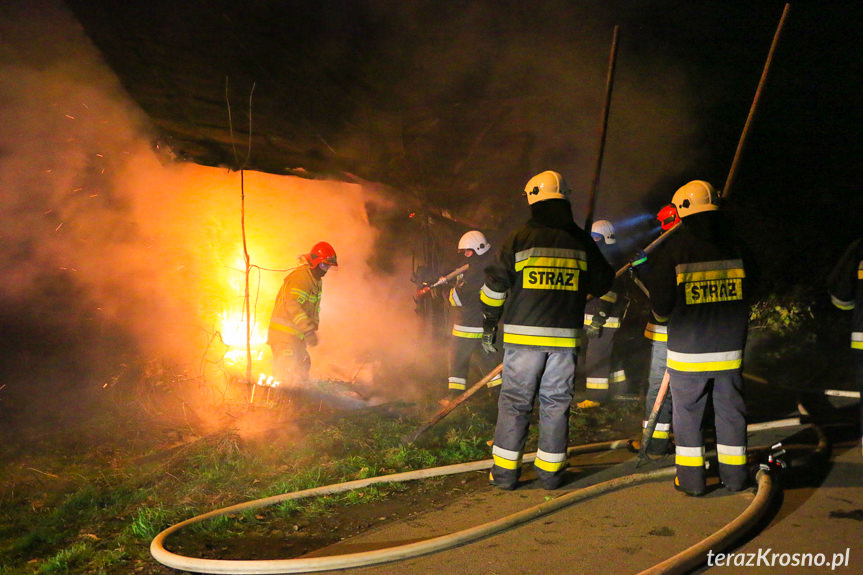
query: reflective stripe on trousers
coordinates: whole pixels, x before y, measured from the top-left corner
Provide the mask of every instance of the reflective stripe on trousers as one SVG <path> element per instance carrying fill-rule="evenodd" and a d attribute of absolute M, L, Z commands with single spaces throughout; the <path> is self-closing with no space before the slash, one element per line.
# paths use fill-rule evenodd
<path fill-rule="evenodd" d="M 675 433 L 677 474 L 681 486 L 688 490 L 703 491 L 705 487 L 703 456 L 696 455 L 694 450 L 703 451 L 703 440 L 701 424 L 708 399 L 712 397 L 714 412 L 720 479 L 729 489 L 738 490 L 746 484 L 748 471 L 746 464 L 746 413 L 742 395 L 742 379 L 740 370 L 711 378 L 685 375 L 672 371 L 670 375 L 670 385 L 674 401 L 673 412 L 673 428 Z M 713 383 L 711 395 L 709 383 L 712 379 Z"/>
<path fill-rule="evenodd" d="M 493 454 L 495 462 L 492 468 L 492 475 L 496 484 L 514 486 L 519 476 L 519 464 L 523 452 L 535 396 L 539 395 L 539 442 L 536 463 L 537 473 L 545 485 L 552 484 L 566 466 L 566 453 L 568 442 L 568 423 L 570 403 L 572 399 L 576 356 L 572 351 L 560 352 L 533 351 L 520 348 L 506 348 L 503 362 L 503 378 L 498 405 L 498 417 L 495 429 Z"/>

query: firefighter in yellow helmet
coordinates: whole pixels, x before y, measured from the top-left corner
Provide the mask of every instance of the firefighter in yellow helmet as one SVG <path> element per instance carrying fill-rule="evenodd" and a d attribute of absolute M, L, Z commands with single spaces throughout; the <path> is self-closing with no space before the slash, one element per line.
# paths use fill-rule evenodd
<path fill-rule="evenodd" d="M 286 276 L 276 298 L 270 321 L 267 340 L 272 350 L 274 375 L 285 387 L 295 387 L 308 381 L 311 361 L 306 346 L 317 346 L 317 339 L 322 289 L 322 279 L 329 269 L 338 265 L 335 250 L 328 242 L 317 242 L 309 253 L 300 256 L 301 264 Z"/>
<path fill-rule="evenodd" d="M 458 243 L 457 251 L 464 257 L 463 262 L 469 265 L 468 269 L 459 275 L 449 293 L 449 302 L 455 314 L 455 320 L 453 324 L 449 366 L 448 388 L 454 397 L 463 393 L 466 389 L 471 359 L 477 351 L 481 350 L 481 339 L 483 331 L 483 315 L 480 292 L 485 276 L 485 268 L 493 259 L 492 246 L 483 233 L 477 230 L 470 230 L 462 235 Z M 479 353 L 476 357 L 480 368 L 484 374 L 490 371 L 500 363 L 500 354 Z M 489 388 L 500 384 L 500 377 L 496 377 L 487 384 Z"/>
<path fill-rule="evenodd" d="M 716 444 L 719 476 L 726 489 L 733 491 L 744 489 L 749 483 L 746 448 L 746 410 L 742 395 L 742 364 L 747 332 L 755 269 L 746 244 L 736 236 L 719 208 L 719 194 L 707 181 L 694 180 L 679 188 L 671 199 L 682 221 L 674 235 L 669 237 L 653 259 L 644 278 L 649 292 L 653 313 L 658 320 L 667 322 L 667 365 L 673 402 L 672 416 L 675 440 L 676 470 L 675 487 L 688 495 L 697 496 L 706 493 L 704 444 L 701 425 L 707 402 L 711 400 L 715 416 Z"/>
<path fill-rule="evenodd" d="M 499 251 L 494 263 L 488 267 L 480 298 L 484 309 L 483 347 L 490 352 L 496 351 L 498 320 L 503 319 L 503 373 L 492 453 L 491 483 L 503 490 L 517 487 L 534 398 L 539 398 L 539 434 L 537 455 L 534 464 L 544 488 L 555 489 L 562 484 L 566 467 L 569 413 L 586 295 L 600 296 L 610 289 L 615 274 L 588 233 L 574 223 L 569 198 L 570 191 L 560 173 L 547 171 L 530 178 L 524 189 L 531 211 L 531 218 L 508 236 Z"/>

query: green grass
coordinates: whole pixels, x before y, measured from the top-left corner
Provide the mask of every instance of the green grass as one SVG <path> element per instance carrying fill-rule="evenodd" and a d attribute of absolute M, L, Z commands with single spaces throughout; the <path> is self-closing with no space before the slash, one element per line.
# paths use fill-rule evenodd
<path fill-rule="evenodd" d="M 372 412 L 304 419 L 302 437 L 286 433 L 273 440 L 243 440 L 235 431 L 225 430 L 166 453 L 161 451 L 162 439 L 148 429 L 146 420 L 130 426 L 129 401 L 102 406 L 98 428 L 56 429 L 57 442 L 46 436 L 37 453 L 3 447 L 6 463 L 0 471 L 0 568 L 2 575 L 65 573 L 105 575 L 165 572 L 149 556 L 149 542 L 166 527 L 205 512 L 246 501 L 337 483 L 413 470 L 489 458 L 494 426 L 491 394 L 459 409 L 430 430 L 413 446 L 401 441 L 418 428 L 428 414 L 381 417 Z M 252 532 L 266 534 L 274 525 L 288 533 L 298 524 L 339 512 L 345 508 L 380 501 L 409 488 L 401 483 L 381 483 L 344 493 L 283 502 L 270 507 L 196 523 L 176 536 L 185 542 L 226 540 Z M 585 443 L 584 431 L 590 430 L 592 441 L 600 428 L 611 425 L 626 414 L 600 411 L 583 422 L 573 415 L 573 443 Z M 537 434 L 533 425 L 527 448 L 534 449 Z"/>

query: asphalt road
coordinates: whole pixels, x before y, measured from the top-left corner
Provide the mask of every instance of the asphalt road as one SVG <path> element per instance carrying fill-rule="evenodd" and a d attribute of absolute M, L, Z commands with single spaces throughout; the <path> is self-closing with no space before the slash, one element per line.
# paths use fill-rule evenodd
<path fill-rule="evenodd" d="M 700 498 L 691 498 L 675 491 L 669 479 L 638 484 L 582 501 L 504 532 L 459 547 L 411 559 L 341 571 L 361 575 L 487 574 L 495 575 L 640 573 L 717 531 L 741 513 L 754 498 L 754 489 L 732 494 L 719 487 Z M 696 572 L 739 573 L 860 573 L 863 563 L 863 456 L 852 424 L 825 428 L 830 443 L 823 455 L 811 455 L 818 436 L 800 426 L 750 434 L 750 447 L 781 442 L 800 447 L 789 449 L 791 467 L 779 474 L 777 482 L 781 487 L 762 522 L 730 549 L 716 550 L 711 559 L 712 569 L 704 565 Z M 627 450 L 618 450 L 579 455 L 571 459 L 572 482 L 560 491 L 546 492 L 531 482 L 510 493 L 487 486 L 485 472 L 471 472 L 464 482 L 469 488 L 454 494 L 450 503 L 371 530 L 313 553 L 317 556 L 359 552 L 405 544 L 482 524 L 543 502 L 549 498 L 634 471 L 635 455 Z M 668 461 L 640 466 L 639 472 L 672 464 Z M 721 551 L 743 555 L 716 555 Z"/>

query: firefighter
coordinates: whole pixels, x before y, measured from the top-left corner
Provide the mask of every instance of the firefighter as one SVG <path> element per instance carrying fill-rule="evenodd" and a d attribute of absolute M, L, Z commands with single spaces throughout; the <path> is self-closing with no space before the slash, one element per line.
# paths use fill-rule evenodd
<path fill-rule="evenodd" d="M 643 335 L 651 342 L 651 349 L 643 425 L 646 428 L 666 371 L 667 345 L 667 324 L 654 318 L 648 320 Z M 661 404 L 656 423 L 645 453 L 651 458 L 661 458 L 667 454 L 670 440 L 672 417 L 672 396 L 668 391 Z M 674 205 L 668 204 L 659 211 L 656 217 L 663 233 L 672 229 L 681 222 Z M 636 279 L 648 273 L 647 257 L 641 251 L 632 261 L 632 268 Z"/>
<path fill-rule="evenodd" d="M 613 388 L 624 388 L 626 383 L 626 374 L 614 349 L 616 338 L 627 308 L 627 299 L 625 295 L 626 279 L 622 276 L 615 279 L 611 289 L 600 297 L 587 301 L 584 318 L 584 334 L 589 338 L 585 357 L 586 399 L 576 405 L 581 409 L 595 407 L 607 401 L 614 395 Z M 622 266 L 625 262 L 615 236 L 615 229 L 609 220 L 598 220 L 591 226 L 591 235 L 606 260 L 616 269 Z"/>
<path fill-rule="evenodd" d="M 316 346 L 318 339 L 317 335 L 322 289 L 322 279 L 329 269 L 338 265 L 335 249 L 328 243 L 322 241 L 314 245 L 309 253 L 300 256 L 301 264 L 285 277 L 276 299 L 269 324 L 267 341 L 272 350 L 274 375 L 286 388 L 297 387 L 308 381 L 311 361 L 306 346 Z"/>
<path fill-rule="evenodd" d="M 522 457 L 534 400 L 539 397 L 539 439 L 535 465 L 539 478 L 546 489 L 554 489 L 562 485 L 566 464 L 569 411 L 586 295 L 602 296 L 611 286 L 615 273 L 589 235 L 574 223 L 569 198 L 570 190 L 559 172 L 545 171 L 529 179 L 524 190 L 532 217 L 507 237 L 493 264 L 486 269 L 485 282 L 481 290 L 484 317 L 482 346 L 489 352 L 496 352 L 498 321 L 503 318 L 503 377 L 498 404 L 498 414 L 493 443 L 493 464 L 490 476 L 492 484 L 503 489 L 514 489 L 518 484 Z"/>
<path fill-rule="evenodd" d="M 458 276 L 454 285 L 449 292 L 449 302 L 456 314 L 456 320 L 453 325 L 449 367 L 448 388 L 452 395 L 451 399 L 465 391 L 471 359 L 475 352 L 481 349 L 481 341 L 483 330 L 483 311 L 479 296 L 485 275 L 484 269 L 493 259 L 490 244 L 483 233 L 477 230 L 471 230 L 461 236 L 457 249 L 469 266 L 467 270 Z M 484 375 L 500 364 L 501 354 L 479 353 L 477 358 Z M 500 384 L 501 380 L 499 376 L 488 382 L 488 387 L 494 387 Z"/>
<path fill-rule="evenodd" d="M 853 310 L 851 334 L 851 346 L 855 358 L 856 368 L 856 383 L 859 391 L 863 392 L 863 237 L 850 244 L 829 275 L 827 281 L 828 290 L 833 304 L 841 310 Z M 863 398 L 860 403 L 861 427 L 861 450 L 863 450 Z"/>
<path fill-rule="evenodd" d="M 703 441 L 701 424 L 707 401 L 712 401 L 715 423 L 719 476 L 726 489 L 737 492 L 748 486 L 746 446 L 746 412 L 742 394 L 742 364 L 749 317 L 748 305 L 753 279 L 754 269 L 745 244 L 733 234 L 718 204 L 718 193 L 709 182 L 694 180 L 675 191 L 672 201 L 681 219 L 680 229 L 668 239 L 651 262 L 651 267 L 646 277 L 653 313 L 659 321 L 667 321 L 667 367 L 673 399 L 672 420 L 675 436 L 676 488 L 691 496 L 703 495 L 706 490 Z"/>

